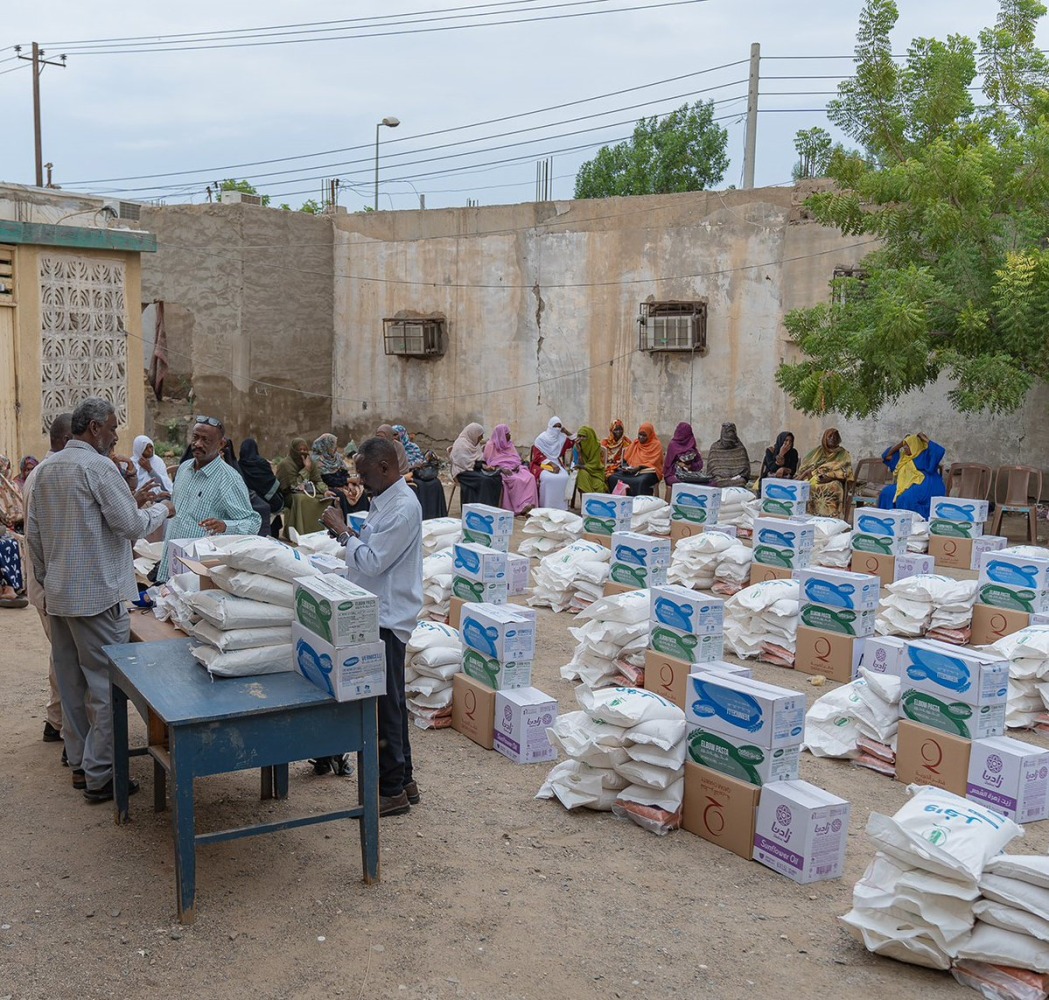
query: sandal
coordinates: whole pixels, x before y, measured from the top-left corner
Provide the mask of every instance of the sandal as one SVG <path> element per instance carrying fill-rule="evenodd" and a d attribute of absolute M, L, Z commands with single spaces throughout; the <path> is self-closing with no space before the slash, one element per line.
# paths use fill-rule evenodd
<path fill-rule="evenodd" d="M 25 608 L 28 604 L 28 599 L 25 597 L 15 597 L 13 598 L 0 598 L 0 608 L 7 608 L 16 609 Z"/>

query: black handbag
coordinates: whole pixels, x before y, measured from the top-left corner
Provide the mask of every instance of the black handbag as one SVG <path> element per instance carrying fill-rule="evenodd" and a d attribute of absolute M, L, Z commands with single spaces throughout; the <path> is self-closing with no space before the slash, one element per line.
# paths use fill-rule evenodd
<path fill-rule="evenodd" d="M 692 484 L 707 484 L 713 481 L 713 477 L 710 475 L 701 471 L 681 470 L 676 470 L 676 476 L 678 481 L 683 483 Z"/>

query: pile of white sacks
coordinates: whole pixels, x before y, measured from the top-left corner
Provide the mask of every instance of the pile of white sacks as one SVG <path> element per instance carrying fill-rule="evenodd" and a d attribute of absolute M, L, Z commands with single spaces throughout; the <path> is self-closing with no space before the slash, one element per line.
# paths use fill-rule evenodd
<path fill-rule="evenodd" d="M 1006 726 L 1010 728 L 1040 728 L 1044 714 L 1049 710 L 1049 625 L 1034 625 L 1003 637 L 988 648 L 1009 661 L 1009 673 Z"/>
<path fill-rule="evenodd" d="M 736 539 L 718 532 L 705 532 L 680 540 L 674 548 L 668 578 L 669 582 L 698 590 L 712 591 L 729 596 L 738 592 L 748 580 L 752 561 L 752 550 Z"/>
<path fill-rule="evenodd" d="M 424 557 L 422 564 L 423 578 L 423 604 L 420 617 L 436 621 L 447 621 L 449 613 L 449 604 L 452 591 L 454 552 L 453 548 L 445 548 Z"/>
<path fill-rule="evenodd" d="M 671 508 L 669 503 L 655 496 L 639 496 L 634 498 L 632 515 L 631 528 L 632 532 L 663 536 L 669 535 L 670 531 Z"/>
<path fill-rule="evenodd" d="M 582 517 L 569 511 L 542 507 L 536 507 L 530 512 L 522 530 L 525 538 L 517 549 L 519 553 L 526 556 L 541 558 L 564 547 L 579 538 L 583 532 L 583 521 Z"/>
<path fill-rule="evenodd" d="M 763 582 L 746 588 L 726 601 L 724 611 L 725 618 L 724 637 L 726 649 L 741 658 L 757 658 L 778 665 L 792 668 L 794 664 L 800 605 L 800 591 L 798 581 L 787 579 Z"/>
<path fill-rule="evenodd" d="M 881 598 L 876 624 L 877 634 L 901 636 L 907 638 L 926 637 L 960 645 L 966 644 L 971 635 L 972 611 L 976 596 L 977 584 L 975 580 L 958 580 L 935 574 L 926 574 L 906 578 L 888 585 L 889 596 Z"/>
<path fill-rule="evenodd" d="M 734 525 L 744 533 L 749 534 L 752 530 L 755 516 L 760 516 L 760 501 L 751 490 L 744 487 L 727 487 L 722 490 L 721 504 L 718 516 L 718 523 L 726 525 Z"/>
<path fill-rule="evenodd" d="M 812 705 L 805 716 L 804 746 L 815 756 L 852 759 L 882 773 L 895 775 L 894 760 L 898 728 L 901 678 L 890 674 L 874 674 L 861 667 L 857 679 L 825 694 Z"/>
<path fill-rule="evenodd" d="M 910 553 L 922 554 L 927 553 L 928 549 L 930 530 L 929 522 L 916 512 L 913 517 L 911 532 L 908 539 L 907 550 Z"/>
<path fill-rule="evenodd" d="M 550 771 L 536 798 L 556 798 L 568 809 L 583 808 L 614 812 L 661 836 L 680 826 L 684 784 L 684 767 L 686 744 L 686 724 L 683 710 L 651 692 L 621 687 L 592 691 L 586 688 L 577 689 L 577 697 L 583 710 L 559 715 L 553 727 L 547 730 L 550 741 L 568 756 Z"/>
<path fill-rule="evenodd" d="M 450 547 L 461 540 L 462 526 L 461 520 L 457 518 L 446 517 L 423 520 L 422 525 L 422 544 L 424 557 Z"/>
<path fill-rule="evenodd" d="M 831 517 L 813 517 L 811 521 L 815 531 L 812 561 L 815 566 L 848 570 L 852 554 L 851 549 L 852 531 L 847 521 Z"/>
<path fill-rule="evenodd" d="M 593 690 L 613 686 L 639 686 L 643 681 L 645 656 L 650 634 L 650 598 L 648 589 L 640 589 L 600 599 L 579 614 L 579 620 L 586 623 L 568 630 L 579 641 L 570 662 L 560 668 L 561 677 L 568 681 L 579 681 L 583 687 Z"/>
<path fill-rule="evenodd" d="M 601 544 L 581 539 L 543 558 L 533 571 L 534 589 L 528 600 L 529 605 L 549 607 L 556 612 L 570 610 L 582 610 L 602 597 L 605 584 L 609 576 L 611 553 L 609 548 Z"/>
<path fill-rule="evenodd" d="M 452 710 L 452 677 L 461 670 L 462 649 L 458 631 L 447 624 L 420 620 L 406 644 L 405 667 L 405 688 L 409 713 L 414 724 L 423 729 L 451 727 Z"/>

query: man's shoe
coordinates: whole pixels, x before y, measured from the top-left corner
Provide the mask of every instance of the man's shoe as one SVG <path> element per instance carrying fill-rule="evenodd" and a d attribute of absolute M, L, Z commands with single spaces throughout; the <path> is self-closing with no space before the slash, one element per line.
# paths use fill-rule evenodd
<path fill-rule="evenodd" d="M 68 767 L 69 765 L 66 748 L 65 750 L 64 746 L 61 757 L 61 765 L 64 767 Z"/>
<path fill-rule="evenodd" d="M 393 816 L 406 814 L 410 811 L 411 807 L 407 794 L 403 790 L 399 795 L 393 796 L 379 796 L 379 817 Z"/>
<path fill-rule="evenodd" d="M 71 771 L 72 785 L 73 788 L 79 790 L 83 790 L 87 788 L 85 772 L 83 769 L 74 769 Z"/>
<path fill-rule="evenodd" d="M 114 786 L 111 778 L 107 783 L 97 789 L 89 789 L 85 788 L 83 793 L 88 802 L 95 804 L 110 801 L 114 798 Z M 135 795 L 139 790 L 139 783 L 134 780 L 129 780 L 129 795 Z"/>
<path fill-rule="evenodd" d="M 417 782 L 413 780 L 405 784 L 403 789 L 411 805 L 416 805 L 420 803 L 420 794 Z"/>
<path fill-rule="evenodd" d="M 62 740 L 61 732 L 49 722 L 45 721 L 42 738 L 44 742 L 58 742 Z"/>

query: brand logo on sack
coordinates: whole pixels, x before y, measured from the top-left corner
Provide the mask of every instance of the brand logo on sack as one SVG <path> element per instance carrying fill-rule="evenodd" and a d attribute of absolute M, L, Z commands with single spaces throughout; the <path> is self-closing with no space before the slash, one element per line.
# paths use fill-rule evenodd
<path fill-rule="evenodd" d="M 930 738 L 925 740 L 920 749 L 921 758 L 924 767 L 932 773 L 939 774 L 939 769 L 943 759 L 943 750 L 936 740 Z"/>
<path fill-rule="evenodd" d="M 704 810 L 703 815 L 704 826 L 711 835 L 717 837 L 721 835 L 725 829 L 726 823 L 724 815 L 721 811 L 724 805 L 708 795 L 707 797 L 707 805 Z"/>
<path fill-rule="evenodd" d="M 815 641 L 814 648 L 817 660 L 822 663 L 828 663 L 831 652 L 831 644 L 828 639 L 820 638 Z"/>
<path fill-rule="evenodd" d="M 464 714 L 467 719 L 475 722 L 476 702 L 476 693 L 468 688 L 466 691 L 464 699 Z"/>

